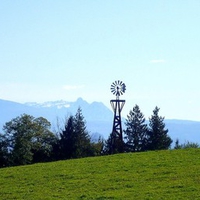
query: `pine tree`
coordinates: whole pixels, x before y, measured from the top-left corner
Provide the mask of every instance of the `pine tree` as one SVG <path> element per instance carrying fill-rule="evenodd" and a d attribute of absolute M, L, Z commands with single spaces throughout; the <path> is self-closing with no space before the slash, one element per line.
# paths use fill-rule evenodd
<path fill-rule="evenodd" d="M 59 154 L 60 159 L 69 159 L 73 157 L 73 153 L 75 150 L 75 144 L 76 140 L 74 132 L 74 117 L 71 115 L 66 121 L 65 127 L 63 131 L 60 134 L 60 143 L 59 141 L 60 147 L 60 156 Z"/>
<path fill-rule="evenodd" d="M 86 121 L 84 120 L 84 116 L 83 116 L 81 108 L 79 107 L 76 114 L 75 115 L 74 119 L 75 127 L 74 131 L 76 136 L 75 149 L 74 153 L 74 157 L 84 157 L 88 156 L 92 154 L 91 149 L 90 141 L 90 137 L 88 131 L 86 129 Z"/>
<path fill-rule="evenodd" d="M 168 129 L 165 129 L 164 117 L 159 116 L 158 114 L 160 109 L 156 106 L 154 110 L 153 111 L 153 115 L 150 117 L 149 122 L 148 140 L 148 149 L 151 150 L 157 150 L 168 149 L 170 146 L 172 142 L 172 139 L 167 135 L 168 131 Z"/>
<path fill-rule="evenodd" d="M 83 116 L 81 108 L 78 108 L 77 112 L 74 116 L 70 116 L 66 122 L 65 128 L 60 134 L 60 158 L 63 159 L 77 158 L 84 157 L 92 155 L 92 149 L 89 135 L 86 129 L 86 123 Z"/>
<path fill-rule="evenodd" d="M 124 131 L 126 143 L 126 151 L 131 152 L 143 151 L 146 149 L 147 137 L 147 125 L 145 124 L 145 120 L 144 116 L 140 110 L 140 109 L 138 105 L 134 105 L 136 106 L 132 108 L 134 109 L 130 111 L 125 123 L 126 127 L 126 130 Z"/>

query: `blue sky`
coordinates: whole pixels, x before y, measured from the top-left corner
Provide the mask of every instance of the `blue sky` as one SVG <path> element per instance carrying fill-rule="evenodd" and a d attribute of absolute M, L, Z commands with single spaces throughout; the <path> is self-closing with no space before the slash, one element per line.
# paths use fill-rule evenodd
<path fill-rule="evenodd" d="M 148 119 L 156 105 L 161 108 L 160 114 L 168 119 L 181 119 L 200 120 L 200 91 L 199 87 L 200 61 L 199 51 L 200 45 L 200 0 L 194 0 L 150 0 L 95 0 L 60 0 L 56 1 L 50 0 L 18 1 L 0 0 L 0 99 L 22 102 L 32 101 L 41 102 L 52 100 L 60 100 L 75 101 L 79 96 L 89 102 L 100 101 L 110 108 L 110 99 L 115 98 L 110 91 L 110 86 L 114 80 L 121 80 L 127 85 L 127 91 L 121 98 L 126 100 L 122 115 L 126 116 L 136 103 Z"/>

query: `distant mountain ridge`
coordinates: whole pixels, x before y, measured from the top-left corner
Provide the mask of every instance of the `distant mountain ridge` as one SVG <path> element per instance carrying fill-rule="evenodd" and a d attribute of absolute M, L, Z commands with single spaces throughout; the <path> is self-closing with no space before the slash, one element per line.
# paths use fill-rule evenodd
<path fill-rule="evenodd" d="M 111 110 L 106 107 L 103 103 L 99 102 L 94 102 L 90 104 L 81 98 L 78 98 L 75 102 L 71 102 L 62 100 L 56 101 L 50 101 L 42 103 L 30 102 L 22 104 L 20 103 L 4 100 L 0 100 L 0 130 L 5 123 L 18 116 L 25 113 L 31 115 L 35 117 L 39 117 L 41 116 L 47 119 L 51 122 L 53 130 L 57 125 L 58 118 L 63 124 L 66 117 L 70 115 L 74 115 L 79 107 L 82 109 L 82 112 L 87 124 L 88 130 L 92 133 L 97 133 L 101 134 L 105 136 L 111 132 L 113 114 Z"/>
<path fill-rule="evenodd" d="M 82 99 L 83 98 L 78 98 L 76 101 L 72 102 L 62 100 L 54 101 L 50 101 L 42 103 L 30 102 L 23 104 L 5 100 L 0 100 L 0 131 L 4 124 L 12 119 L 25 113 L 31 115 L 35 117 L 43 117 L 49 120 L 52 125 L 52 129 L 56 129 L 58 119 L 64 124 L 65 118 L 72 114 L 73 116 L 79 107 L 81 108 L 84 117 L 86 121 L 87 128 L 91 135 L 96 135 L 100 134 L 106 139 L 112 130 L 113 116 L 113 112 L 108 108 L 101 102 L 97 102 L 89 103 Z M 169 130 L 170 137 L 174 140 L 179 139 L 182 144 L 187 141 L 200 143 L 200 122 L 196 121 L 182 120 L 173 120 L 165 119 L 166 128 Z M 124 129 L 125 128 L 123 123 L 122 125 Z"/>

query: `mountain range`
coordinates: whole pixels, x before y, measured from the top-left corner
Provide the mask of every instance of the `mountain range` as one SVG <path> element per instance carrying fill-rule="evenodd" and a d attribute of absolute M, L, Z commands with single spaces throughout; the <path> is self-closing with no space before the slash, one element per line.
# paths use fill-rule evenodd
<path fill-rule="evenodd" d="M 43 117 L 50 121 L 52 125 L 52 130 L 57 132 L 57 126 L 62 127 L 64 124 L 66 118 L 70 115 L 74 115 L 79 107 L 81 108 L 87 127 L 88 131 L 93 135 L 98 133 L 104 137 L 104 138 L 108 136 L 112 129 L 113 115 L 112 111 L 108 108 L 101 102 L 94 102 L 90 104 L 81 98 L 78 98 L 75 102 L 71 102 L 62 100 L 56 101 L 50 101 L 42 103 L 30 102 L 22 104 L 20 103 L 4 100 L 0 100 L 0 131 L 4 124 L 12 119 L 25 113 L 31 115 L 35 117 Z"/>
<path fill-rule="evenodd" d="M 35 117 L 43 117 L 50 121 L 52 125 L 52 130 L 56 131 L 58 126 L 63 127 L 66 117 L 72 114 L 73 115 L 76 113 L 79 106 L 82 110 L 83 115 L 86 121 L 87 129 L 91 135 L 96 136 L 101 135 L 106 139 L 112 130 L 113 116 L 112 110 L 107 107 L 101 102 L 97 102 L 89 103 L 82 99 L 83 98 L 78 98 L 75 102 L 71 102 L 62 100 L 56 101 L 50 101 L 42 103 L 30 102 L 24 104 L 11 101 L 4 100 L 0 100 L 0 129 L 1 131 L 4 124 L 12 119 L 25 113 L 31 115 Z M 170 131 L 168 133 L 173 140 L 179 139 L 180 143 L 183 143 L 188 141 L 198 143 L 200 144 L 200 122 L 196 121 L 181 120 L 175 119 L 173 120 L 169 119 L 165 119 L 166 128 Z M 122 120 L 124 123 L 125 119 Z"/>

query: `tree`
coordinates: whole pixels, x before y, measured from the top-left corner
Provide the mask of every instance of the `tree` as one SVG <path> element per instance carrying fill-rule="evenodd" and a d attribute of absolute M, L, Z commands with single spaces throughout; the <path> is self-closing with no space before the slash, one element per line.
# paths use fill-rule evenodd
<path fill-rule="evenodd" d="M 103 154 L 104 142 L 105 141 L 101 138 L 99 138 L 97 142 L 91 142 L 91 150 L 92 154 L 90 155 L 95 156 L 99 156 Z"/>
<path fill-rule="evenodd" d="M 52 153 L 54 144 L 56 143 L 58 139 L 50 130 L 51 125 L 49 121 L 46 119 L 42 117 L 41 117 L 34 119 L 33 122 L 35 125 L 35 130 L 33 135 L 31 139 L 32 143 L 32 150 L 31 150 L 33 154 L 33 161 L 31 162 L 43 162 L 52 160 Z"/>
<path fill-rule="evenodd" d="M 3 126 L 3 130 L 5 131 L 5 136 L 7 140 L 8 142 L 9 140 L 9 147 L 8 147 L 11 154 L 12 165 L 21 165 L 31 163 L 33 155 L 31 151 L 31 139 L 33 132 L 32 126 L 32 122 L 34 118 L 32 116 L 23 114 L 21 117 L 17 117 L 8 122 Z"/>
<path fill-rule="evenodd" d="M 105 144 L 103 150 L 104 154 L 107 154 L 105 155 L 109 154 L 118 153 L 116 150 L 116 148 L 113 148 L 112 140 L 113 142 L 112 136 L 113 138 L 113 133 L 110 133 L 109 137 L 108 138 L 105 142 Z"/>
<path fill-rule="evenodd" d="M 45 161 L 46 158 L 50 155 L 52 143 L 56 140 L 56 137 L 50 132 L 49 127 L 50 129 L 50 124 L 46 119 L 42 118 L 35 118 L 32 116 L 25 114 L 15 118 L 8 122 L 4 125 L 3 129 L 5 132 L 5 141 L 7 141 L 9 145 L 7 148 L 8 148 L 11 155 L 11 161 L 12 161 L 11 165 L 22 165 L 40 161 Z"/>
<path fill-rule="evenodd" d="M 126 127 L 126 130 L 124 131 L 126 143 L 126 151 L 130 152 L 134 152 L 143 151 L 146 149 L 147 139 L 147 125 L 145 124 L 145 120 L 144 116 L 140 110 L 139 106 L 138 105 L 134 105 L 136 106 L 132 108 L 134 109 L 130 111 L 125 123 Z"/>
<path fill-rule="evenodd" d="M 6 135 L 0 134 L 0 167 L 4 167 L 9 166 L 9 160 L 10 156 L 8 148 L 9 144 L 8 140 L 7 140 L 5 136 Z"/>
<path fill-rule="evenodd" d="M 110 154 L 123 153 L 124 151 L 124 141 L 120 141 L 122 140 L 118 137 L 117 133 L 113 132 L 111 132 L 108 138 L 105 142 L 103 150 L 104 154 Z"/>
<path fill-rule="evenodd" d="M 79 107 L 76 114 L 75 115 L 74 119 L 75 127 L 73 128 L 75 128 L 74 132 L 75 130 L 76 140 L 77 138 L 75 145 L 74 157 L 85 157 L 93 154 L 93 152 L 91 152 L 90 137 L 88 131 L 86 129 L 86 121 L 84 120 L 84 116 L 83 116 L 81 108 Z"/>
<path fill-rule="evenodd" d="M 76 140 L 74 126 L 74 117 L 71 115 L 66 121 L 65 127 L 63 131 L 60 134 L 60 143 L 59 141 L 60 147 L 60 158 L 63 159 L 68 159 L 73 157 L 73 153 L 75 150 L 75 144 Z"/>
<path fill-rule="evenodd" d="M 83 116 L 81 108 L 78 108 L 77 112 L 75 116 L 71 116 L 67 119 L 64 130 L 60 133 L 60 147 L 61 159 L 77 158 L 89 156 L 94 154 L 95 153 L 91 150 L 93 149 L 90 142 L 90 138 L 87 130 L 86 129 L 86 123 Z"/>
<path fill-rule="evenodd" d="M 150 117 L 149 122 L 148 140 L 148 149 L 151 150 L 157 150 L 168 149 L 170 146 L 172 142 L 172 139 L 167 135 L 168 131 L 168 129 L 165 129 L 164 117 L 159 116 L 158 114 L 160 109 L 156 106 L 154 110 L 153 111 L 153 115 Z"/>

